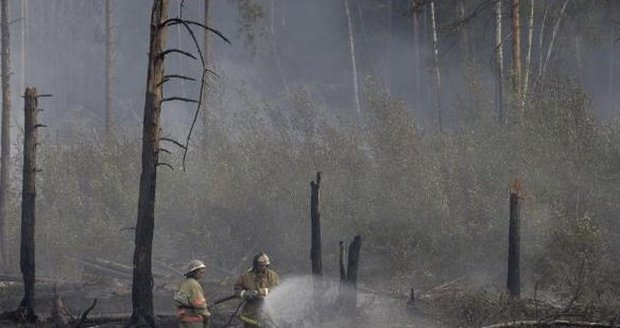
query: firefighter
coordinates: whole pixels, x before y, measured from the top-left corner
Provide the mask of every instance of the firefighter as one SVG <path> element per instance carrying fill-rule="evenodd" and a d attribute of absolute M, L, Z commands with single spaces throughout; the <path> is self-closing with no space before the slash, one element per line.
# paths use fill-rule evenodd
<path fill-rule="evenodd" d="M 188 265 L 185 275 L 186 279 L 181 283 L 174 295 L 174 301 L 176 308 L 176 316 L 179 321 L 179 328 L 204 328 L 208 326 L 210 314 L 207 308 L 207 301 L 202 287 L 200 283 L 206 272 L 206 266 L 201 260 L 192 260 Z"/>
<path fill-rule="evenodd" d="M 243 321 L 246 328 L 264 327 L 268 326 L 266 322 L 268 321 L 264 313 L 262 312 L 261 307 L 265 297 L 271 292 L 273 288 L 279 284 L 279 277 L 277 273 L 269 268 L 270 264 L 270 259 L 268 255 L 261 252 L 253 257 L 252 269 L 240 276 L 234 287 L 235 289 L 235 294 L 246 301 L 241 312 L 240 319 Z"/>

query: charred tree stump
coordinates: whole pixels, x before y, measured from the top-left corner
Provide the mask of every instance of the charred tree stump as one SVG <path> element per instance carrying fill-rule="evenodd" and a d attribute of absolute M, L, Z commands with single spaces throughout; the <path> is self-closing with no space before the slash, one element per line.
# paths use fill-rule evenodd
<path fill-rule="evenodd" d="M 312 267 L 312 274 L 316 276 L 322 275 L 322 262 L 321 239 L 320 216 L 319 206 L 320 194 L 321 172 L 317 172 L 316 177 L 316 181 L 311 181 L 311 199 L 310 203 L 311 217 L 311 253 L 310 255 Z"/>
<path fill-rule="evenodd" d="M 361 246 L 361 236 L 354 236 L 354 239 L 349 248 L 348 260 L 347 267 L 347 283 L 355 288 L 357 284 L 358 273 L 359 261 L 359 257 Z"/>
<path fill-rule="evenodd" d="M 339 256 L 340 278 L 340 282 L 342 283 L 346 282 L 346 267 L 345 262 L 346 250 L 346 246 L 344 242 L 340 240 L 339 245 Z"/>
<path fill-rule="evenodd" d="M 152 247 L 154 228 L 154 212 L 156 189 L 156 183 L 160 136 L 160 121 L 161 107 L 163 96 L 162 81 L 164 81 L 164 53 L 167 36 L 167 27 L 164 23 L 168 16 L 168 0 L 154 0 L 151 14 L 149 60 L 147 78 L 143 125 L 142 150 L 141 160 L 142 166 L 140 181 L 138 211 L 135 235 L 135 247 L 133 261 L 132 305 L 133 309 L 129 326 L 146 326 L 155 327 L 153 307 Z"/>
<path fill-rule="evenodd" d="M 346 253 L 346 247 L 344 242 L 340 241 L 340 274 L 341 284 L 339 292 L 338 300 L 343 310 L 348 311 L 352 310 L 356 307 L 357 301 L 357 284 L 359 261 L 359 257 L 361 246 L 361 236 L 354 236 L 354 239 L 349 246 L 349 251 L 345 272 L 345 265 L 344 260 Z"/>
<path fill-rule="evenodd" d="M 6 221 L 7 193 L 9 181 L 10 151 L 10 115 L 11 105 L 10 82 L 10 35 L 8 13 L 8 0 L 1 0 L 0 5 L 0 20 L 1 34 L 0 38 L 1 48 L 1 73 L 2 95 L 2 120 L 0 130 L 1 141 L 0 142 L 0 241 L 0 266 L 5 273 L 8 265 L 7 236 L 5 221 Z"/>
<path fill-rule="evenodd" d="M 511 185 L 510 200 L 510 218 L 509 222 L 508 251 L 507 282 L 507 287 L 509 294 L 513 297 L 520 298 L 520 210 L 521 204 L 522 184 L 519 178 L 513 180 Z"/>
<path fill-rule="evenodd" d="M 35 264 L 35 205 L 36 191 L 35 187 L 36 169 L 36 157 L 37 129 L 39 126 L 37 123 L 37 89 L 29 87 L 25 90 L 24 137 L 23 175 L 22 190 L 20 263 L 24 284 L 25 293 L 18 310 L 18 320 L 32 323 L 37 321 L 37 317 L 35 313 L 34 304 Z"/>

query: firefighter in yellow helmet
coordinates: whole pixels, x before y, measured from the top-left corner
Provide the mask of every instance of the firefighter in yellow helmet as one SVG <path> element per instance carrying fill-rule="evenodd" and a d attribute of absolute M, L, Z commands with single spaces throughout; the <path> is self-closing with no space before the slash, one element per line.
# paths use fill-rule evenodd
<path fill-rule="evenodd" d="M 203 288 L 200 283 L 206 272 L 206 266 L 201 260 L 192 260 L 187 267 L 185 275 L 186 279 L 181 283 L 174 295 L 174 301 L 176 308 L 176 316 L 179 321 L 179 328 L 203 328 L 208 326 L 208 321 L 210 314 L 207 308 L 207 302 Z"/>
<path fill-rule="evenodd" d="M 245 303 L 241 312 L 240 319 L 243 321 L 246 328 L 263 327 L 267 326 L 261 308 L 264 298 L 268 296 L 272 289 L 279 284 L 279 277 L 277 273 L 269 268 L 270 264 L 270 259 L 268 255 L 261 252 L 254 257 L 252 269 L 240 276 L 234 287 L 235 289 L 235 294 L 244 299 Z"/>

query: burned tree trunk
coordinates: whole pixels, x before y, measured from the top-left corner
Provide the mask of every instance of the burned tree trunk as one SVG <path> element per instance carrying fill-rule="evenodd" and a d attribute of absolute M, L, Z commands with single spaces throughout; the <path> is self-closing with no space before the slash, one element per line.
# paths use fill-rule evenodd
<path fill-rule="evenodd" d="M 344 242 L 340 240 L 339 245 L 339 260 L 340 278 L 340 282 L 342 283 L 346 282 L 346 269 L 345 262 L 346 250 L 346 246 Z"/>
<path fill-rule="evenodd" d="M 510 203 L 509 239 L 508 252 L 507 283 L 507 288 L 510 295 L 514 297 L 520 297 L 520 211 L 521 203 L 522 185 L 520 179 L 516 178 L 511 184 Z"/>
<path fill-rule="evenodd" d="M 106 36 L 105 47 L 105 126 L 108 133 L 112 130 L 114 123 L 114 119 L 112 103 L 112 81 L 113 77 L 112 73 L 113 65 L 113 40 L 111 18 L 111 0 L 105 0 L 105 32 Z"/>
<path fill-rule="evenodd" d="M 151 327 L 155 327 L 152 293 L 153 284 L 151 256 L 154 227 L 154 209 L 155 203 L 157 170 L 160 136 L 160 122 L 161 106 L 163 95 L 162 85 L 164 68 L 164 52 L 167 34 L 167 27 L 162 23 L 166 21 L 168 16 L 168 0 L 154 0 L 150 26 L 150 42 L 143 125 L 142 150 L 141 160 L 142 166 L 140 181 L 138 212 L 135 236 L 135 246 L 133 264 L 132 304 L 133 308 L 130 324 L 134 326 L 147 325 Z"/>
<path fill-rule="evenodd" d="M 7 193 L 9 181 L 10 151 L 10 114 L 11 106 L 10 83 L 10 40 L 8 14 L 8 0 L 1 0 L 0 5 L 0 22 L 1 34 L 0 38 L 1 46 L 1 68 L 2 100 L 2 120 L 0 130 L 0 135 L 1 139 L 0 144 L 0 237 L 0 266 L 4 272 L 8 264 L 8 260 L 6 222 Z"/>
<path fill-rule="evenodd" d="M 322 262 L 321 239 L 320 216 L 319 206 L 320 194 L 321 172 L 317 172 L 316 181 L 311 181 L 311 202 L 310 206 L 311 214 L 311 255 L 310 253 L 312 268 L 312 274 L 319 276 L 322 274 Z"/>
<path fill-rule="evenodd" d="M 347 283 L 354 287 L 357 285 L 358 272 L 359 262 L 359 257 L 361 246 L 361 236 L 354 236 L 354 239 L 349 248 L 348 260 L 347 267 Z"/>
<path fill-rule="evenodd" d="M 24 132 L 22 197 L 21 220 L 20 266 L 23 278 L 25 293 L 18 310 L 19 320 L 30 322 L 36 322 L 37 318 L 34 308 L 35 261 L 35 203 L 36 191 L 35 187 L 36 167 L 37 121 L 37 98 L 38 96 L 36 88 L 27 88 L 25 94 Z"/>
<path fill-rule="evenodd" d="M 344 261 L 346 253 L 346 247 L 344 242 L 340 241 L 340 285 L 338 298 L 338 302 L 343 310 L 348 311 L 352 310 L 357 305 L 357 293 L 356 288 L 358 275 L 359 257 L 361 246 L 361 238 L 359 235 L 354 237 L 353 241 L 349 246 L 349 252 L 346 267 Z"/>

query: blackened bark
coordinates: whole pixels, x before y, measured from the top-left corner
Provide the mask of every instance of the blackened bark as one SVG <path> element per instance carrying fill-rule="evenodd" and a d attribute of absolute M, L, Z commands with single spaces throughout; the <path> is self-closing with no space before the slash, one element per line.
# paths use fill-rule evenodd
<path fill-rule="evenodd" d="M 1 46 L 1 61 L 2 107 L 2 120 L 0 130 L 1 141 L 0 142 L 0 240 L 0 267 L 5 272 L 8 265 L 8 260 L 6 222 L 7 193 L 9 181 L 10 151 L 10 115 L 11 105 L 10 82 L 10 35 L 8 13 L 9 9 L 8 0 L 1 0 L 0 5 L 0 22 L 1 34 L 0 38 Z"/>
<path fill-rule="evenodd" d="M 521 196 L 521 182 L 519 179 L 515 179 L 512 184 L 510 198 L 510 210 L 509 233 L 508 258 L 507 279 L 507 288 L 510 295 L 514 297 L 520 297 L 520 218 Z"/>
<path fill-rule="evenodd" d="M 355 236 L 353 241 L 350 245 L 349 250 L 347 268 L 347 281 L 350 285 L 354 287 L 357 285 L 358 271 L 359 261 L 359 257 L 361 246 L 361 236 L 357 235 L 359 236 Z"/>
<path fill-rule="evenodd" d="M 311 216 L 311 253 L 312 275 L 322 275 L 322 260 L 321 239 L 320 216 L 319 206 L 320 194 L 321 172 L 317 172 L 316 181 L 311 181 L 311 200 L 310 204 Z"/>
<path fill-rule="evenodd" d="M 346 269 L 345 262 L 346 250 L 346 246 L 344 242 L 340 240 L 339 245 L 339 261 L 340 275 L 340 279 L 341 283 L 347 282 L 346 281 Z"/>
<path fill-rule="evenodd" d="M 24 134 L 24 143 L 22 195 L 21 222 L 20 268 L 22 273 L 25 293 L 18 310 L 20 314 L 20 319 L 30 323 L 38 321 L 35 313 L 34 304 L 35 264 L 35 203 L 36 191 L 35 187 L 36 167 L 37 121 L 37 92 L 36 88 L 27 88 L 25 93 Z"/>
<path fill-rule="evenodd" d="M 159 150 L 161 105 L 163 94 L 161 82 L 163 78 L 164 66 L 164 57 L 161 53 L 165 48 L 167 33 L 167 28 L 161 24 L 168 18 L 168 0 L 154 0 L 150 28 L 150 47 L 144 111 L 142 147 L 142 172 L 140 178 L 138 213 L 136 225 L 132 293 L 132 302 L 133 310 L 130 324 L 134 326 L 146 326 L 155 327 L 152 292 L 153 285 L 151 256 L 154 227 L 154 213 L 158 156 Z"/>

